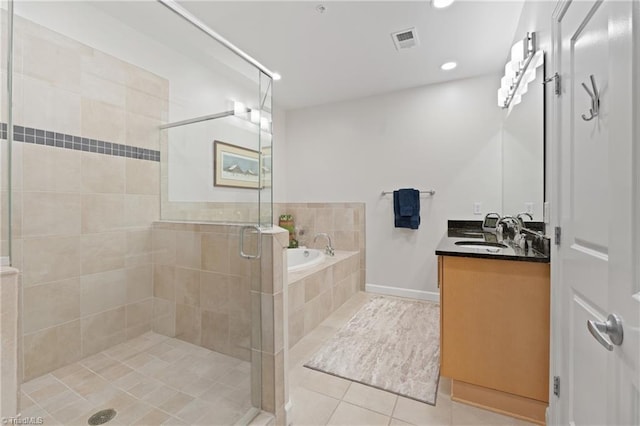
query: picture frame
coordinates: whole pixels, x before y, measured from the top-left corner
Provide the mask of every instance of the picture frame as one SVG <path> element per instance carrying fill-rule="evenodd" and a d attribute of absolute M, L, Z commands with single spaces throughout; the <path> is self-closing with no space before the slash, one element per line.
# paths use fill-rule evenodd
<path fill-rule="evenodd" d="M 271 146 L 267 146 L 262 149 L 261 167 L 263 183 L 262 188 L 272 188 L 272 150 Z"/>
<path fill-rule="evenodd" d="M 223 187 L 253 189 L 259 189 L 261 164 L 259 152 L 217 140 L 214 140 L 214 186 Z"/>

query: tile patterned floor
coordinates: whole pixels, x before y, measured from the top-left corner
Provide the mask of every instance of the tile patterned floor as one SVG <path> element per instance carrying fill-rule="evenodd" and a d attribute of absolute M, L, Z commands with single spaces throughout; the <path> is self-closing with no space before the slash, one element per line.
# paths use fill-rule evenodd
<path fill-rule="evenodd" d="M 151 333 L 147 334 L 22 385 L 22 416 L 42 416 L 45 425 L 86 425 L 88 417 L 97 410 L 113 406 L 119 415 L 107 425 L 231 425 L 240 419 L 250 406 L 250 364 L 182 341 Z M 428 425 L 530 425 L 522 421 L 451 401 L 449 380 L 441 378 L 437 403 L 435 407 L 363 385 L 305 368 L 301 366 L 374 295 L 358 293 L 291 349 L 290 356 L 290 394 L 293 405 L 292 425 L 296 426 L 311 425 L 385 426 Z"/>
<path fill-rule="evenodd" d="M 358 293 L 328 318 L 317 328 L 297 343 L 290 352 L 290 395 L 293 405 L 293 425 L 298 426 L 306 425 L 393 426 L 418 425 L 530 425 L 530 423 L 451 401 L 449 380 L 441 377 L 436 407 L 320 372 L 308 369 L 302 366 L 314 353 L 374 295 L 363 293 Z"/>
<path fill-rule="evenodd" d="M 22 387 L 22 417 L 42 417 L 45 425 L 86 425 L 89 416 L 99 410 L 113 407 L 119 413 L 107 425 L 230 425 L 240 419 L 250 408 L 250 363 L 181 341 L 150 332 L 80 361 L 25 383 Z"/>

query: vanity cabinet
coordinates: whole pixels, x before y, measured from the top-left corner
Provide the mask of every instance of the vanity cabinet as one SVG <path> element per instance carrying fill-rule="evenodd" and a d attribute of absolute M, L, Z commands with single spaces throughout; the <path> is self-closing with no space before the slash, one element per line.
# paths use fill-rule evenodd
<path fill-rule="evenodd" d="M 452 399 L 498 411 L 539 423 L 544 423 L 544 413 L 548 403 L 549 385 L 550 279 L 550 265 L 546 263 L 467 257 L 439 256 L 439 279 L 441 303 L 441 375 L 452 378 Z"/>

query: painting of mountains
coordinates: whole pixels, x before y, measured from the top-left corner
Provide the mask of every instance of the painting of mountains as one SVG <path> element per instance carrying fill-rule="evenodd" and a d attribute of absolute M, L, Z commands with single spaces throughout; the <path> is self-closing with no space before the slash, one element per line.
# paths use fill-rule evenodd
<path fill-rule="evenodd" d="M 241 188 L 259 188 L 260 173 L 259 153 L 249 149 L 219 141 L 214 141 L 214 186 L 232 187 Z"/>

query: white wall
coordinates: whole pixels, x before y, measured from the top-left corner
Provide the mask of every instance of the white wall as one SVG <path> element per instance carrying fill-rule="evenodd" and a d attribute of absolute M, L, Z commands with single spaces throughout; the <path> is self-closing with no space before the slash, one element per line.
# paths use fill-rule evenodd
<path fill-rule="evenodd" d="M 448 219 L 482 219 L 473 215 L 472 205 L 476 201 L 482 203 L 482 213 L 502 211 L 501 123 L 504 112 L 496 106 L 495 96 L 500 75 L 491 75 L 416 88 L 368 98 L 287 112 L 286 123 L 287 152 L 286 156 L 287 202 L 366 202 L 367 283 L 377 285 L 428 292 L 437 292 L 437 260 L 434 251 L 446 228 Z M 421 197 L 421 224 L 418 230 L 395 229 L 393 225 L 393 204 L 391 195 L 381 197 L 380 192 L 411 186 L 423 190 L 436 189 L 435 197 Z"/>

